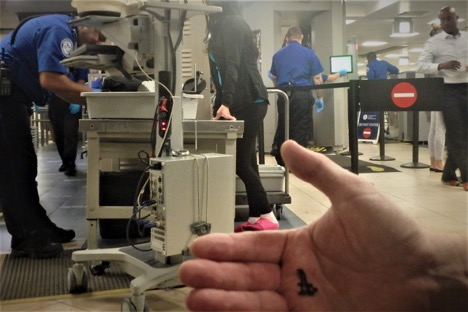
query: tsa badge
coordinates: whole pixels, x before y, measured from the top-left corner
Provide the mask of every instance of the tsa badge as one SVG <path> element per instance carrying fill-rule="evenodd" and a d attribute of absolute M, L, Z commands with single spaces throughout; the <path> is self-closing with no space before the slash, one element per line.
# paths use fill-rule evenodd
<path fill-rule="evenodd" d="M 73 49 L 73 43 L 71 39 L 67 38 L 61 41 L 61 51 L 62 53 L 65 57 L 69 57 L 71 52 Z"/>

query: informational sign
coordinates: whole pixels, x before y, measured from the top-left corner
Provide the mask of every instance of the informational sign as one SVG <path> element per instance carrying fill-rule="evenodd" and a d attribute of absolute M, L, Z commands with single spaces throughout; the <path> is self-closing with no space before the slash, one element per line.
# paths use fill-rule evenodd
<path fill-rule="evenodd" d="M 380 127 L 380 113 L 378 112 L 361 111 L 359 114 L 357 129 L 358 133 L 358 142 L 371 142 L 374 144 L 378 143 Z"/>

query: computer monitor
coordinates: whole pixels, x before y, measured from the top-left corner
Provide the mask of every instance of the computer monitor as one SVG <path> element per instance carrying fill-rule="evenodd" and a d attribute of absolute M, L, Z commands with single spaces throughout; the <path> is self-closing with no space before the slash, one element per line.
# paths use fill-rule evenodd
<path fill-rule="evenodd" d="M 352 55 L 341 55 L 337 56 L 330 56 L 330 72 L 332 73 L 336 73 L 341 71 L 342 70 L 346 70 L 348 74 L 349 73 L 353 73 L 353 64 Z"/>

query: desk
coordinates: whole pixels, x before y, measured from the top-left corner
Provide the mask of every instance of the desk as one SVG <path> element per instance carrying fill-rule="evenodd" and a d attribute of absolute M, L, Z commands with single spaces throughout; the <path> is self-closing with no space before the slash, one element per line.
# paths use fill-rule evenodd
<path fill-rule="evenodd" d="M 150 137 L 153 120 L 94 119 L 81 119 L 79 125 L 80 132 L 86 132 L 87 140 L 87 177 L 86 216 L 88 224 L 87 234 L 88 242 L 88 249 L 98 248 L 97 239 L 97 219 L 127 219 L 133 214 L 133 206 L 99 206 L 99 181 L 101 168 L 100 163 L 101 159 L 112 159 L 110 171 L 120 171 L 120 158 L 138 158 L 137 151 L 150 149 Z M 183 120 L 184 147 L 194 153 L 216 152 L 236 156 L 236 139 L 242 137 L 244 129 L 244 121 L 187 120 Z"/>

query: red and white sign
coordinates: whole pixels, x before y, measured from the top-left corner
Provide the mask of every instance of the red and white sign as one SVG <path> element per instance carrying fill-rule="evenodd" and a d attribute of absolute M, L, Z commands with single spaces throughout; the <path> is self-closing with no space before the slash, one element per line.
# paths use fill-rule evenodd
<path fill-rule="evenodd" d="M 396 84 L 393 88 L 391 92 L 391 96 L 393 103 L 397 106 L 401 108 L 407 108 L 412 106 L 416 102 L 417 98 L 417 91 L 415 87 L 411 84 L 407 82 L 403 82 Z"/>
<path fill-rule="evenodd" d="M 367 127 L 363 130 L 362 137 L 365 139 L 367 139 L 371 137 L 372 133 L 372 129 L 368 127 Z"/>

